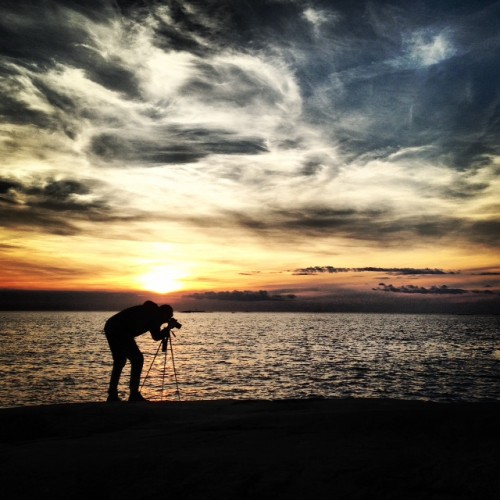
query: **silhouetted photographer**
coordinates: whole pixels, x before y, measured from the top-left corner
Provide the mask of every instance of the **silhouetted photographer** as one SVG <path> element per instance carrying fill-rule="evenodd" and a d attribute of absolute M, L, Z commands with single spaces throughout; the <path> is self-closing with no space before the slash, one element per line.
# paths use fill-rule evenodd
<path fill-rule="evenodd" d="M 118 395 L 118 384 L 123 369 L 128 358 L 131 366 L 129 401 L 147 401 L 141 394 L 139 390 L 140 379 L 144 361 L 143 355 L 136 343 L 135 338 L 149 331 L 153 339 L 162 341 L 165 348 L 172 328 L 178 328 L 182 326 L 173 316 L 173 308 L 167 304 L 159 306 L 151 301 L 147 301 L 143 304 L 128 308 L 116 314 L 107 320 L 104 329 L 113 358 L 113 366 L 109 386 L 107 402 L 121 401 Z M 166 328 L 161 328 L 163 324 L 167 324 Z"/>

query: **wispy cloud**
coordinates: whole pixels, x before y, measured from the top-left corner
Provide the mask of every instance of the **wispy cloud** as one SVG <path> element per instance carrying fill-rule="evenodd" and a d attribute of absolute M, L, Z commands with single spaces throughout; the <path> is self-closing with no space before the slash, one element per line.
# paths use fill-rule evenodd
<path fill-rule="evenodd" d="M 446 60 L 455 55 L 457 51 L 454 46 L 447 33 L 433 33 L 426 30 L 421 31 L 417 31 L 408 36 L 404 37 L 405 54 L 402 59 L 398 64 L 404 67 L 405 66 L 425 67 L 434 65 Z"/>

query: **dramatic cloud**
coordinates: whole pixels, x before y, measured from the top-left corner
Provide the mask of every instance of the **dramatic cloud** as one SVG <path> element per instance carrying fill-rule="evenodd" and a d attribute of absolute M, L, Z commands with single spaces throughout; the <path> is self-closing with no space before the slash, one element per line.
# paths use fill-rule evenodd
<path fill-rule="evenodd" d="M 105 169 L 189 164 L 194 176 L 210 170 L 210 182 L 225 178 L 238 184 L 239 196 L 254 197 L 240 217 L 235 202 L 233 222 L 245 229 L 262 229 L 277 236 L 302 231 L 317 236 L 324 230 L 337 237 L 377 241 L 377 234 L 400 239 L 410 234 L 425 238 L 444 233 L 451 223 L 460 224 L 473 241 L 487 242 L 493 232 L 464 215 L 444 219 L 441 213 L 444 199 L 473 202 L 493 191 L 492 155 L 497 154 L 495 104 L 499 102 L 497 89 L 474 76 L 487 67 L 492 82 L 500 74 L 489 50 L 484 52 L 476 37 L 496 43 L 490 20 L 494 6 L 475 7 L 473 25 L 468 26 L 468 11 L 448 11 L 448 27 L 439 23 L 423 26 L 427 11 L 407 10 L 386 3 L 332 6 L 328 3 L 263 2 L 253 5 L 223 2 L 166 2 L 139 8 L 127 2 L 91 3 L 83 7 L 77 2 L 40 4 L 28 2 L 16 8 L 3 8 L 2 24 L 8 35 L 3 41 L 3 116 L 11 127 L 4 129 L 5 145 L 12 145 L 12 160 L 34 150 L 24 138 L 32 125 L 52 135 L 50 155 Z M 399 195 L 401 188 L 413 196 L 416 204 L 427 207 L 419 216 L 402 209 Z M 275 203 L 268 204 L 268 188 L 280 184 Z M 468 75 L 457 82 L 455 74 Z M 41 148 L 48 147 L 42 134 Z M 349 185 L 349 197 L 342 188 Z"/>
<path fill-rule="evenodd" d="M 65 179 L 58 180 L 52 179 L 35 180 L 29 184 L 23 184 L 14 180 L 0 179 L 0 213 L 5 227 L 14 227 L 25 226 L 32 227 L 43 226 L 48 231 L 63 234 L 70 234 L 77 231 L 72 222 L 82 218 L 86 219 L 103 220 L 108 215 L 108 207 L 104 200 L 94 197 L 91 188 L 97 182 L 91 181 L 87 184 L 77 180 Z"/>

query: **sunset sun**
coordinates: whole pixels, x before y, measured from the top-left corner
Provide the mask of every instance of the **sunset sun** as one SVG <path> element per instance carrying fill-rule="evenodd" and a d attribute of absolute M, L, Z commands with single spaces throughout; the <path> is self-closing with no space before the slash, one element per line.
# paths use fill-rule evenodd
<path fill-rule="evenodd" d="M 183 285 L 181 281 L 182 275 L 177 271 L 169 268 L 161 267 L 156 267 L 146 274 L 140 276 L 138 280 L 142 288 L 148 291 L 162 294 L 177 291 L 182 289 Z"/>

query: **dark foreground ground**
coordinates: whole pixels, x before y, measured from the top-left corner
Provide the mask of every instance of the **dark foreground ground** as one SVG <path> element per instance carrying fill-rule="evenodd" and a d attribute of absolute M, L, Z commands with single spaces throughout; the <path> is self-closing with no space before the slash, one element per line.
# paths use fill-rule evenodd
<path fill-rule="evenodd" d="M 436 403 L 378 400 L 347 400 L 254 401 L 219 401 L 136 404 L 74 404 L 0 409 L 0 495 L 5 499 L 61 498 L 112 499 L 309 499 L 451 499 L 500 499 L 500 403 Z"/>

